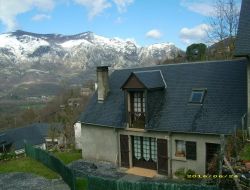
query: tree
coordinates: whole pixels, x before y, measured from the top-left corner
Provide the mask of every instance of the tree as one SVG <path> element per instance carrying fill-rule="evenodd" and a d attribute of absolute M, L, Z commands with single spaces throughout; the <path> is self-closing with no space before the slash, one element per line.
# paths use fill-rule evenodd
<path fill-rule="evenodd" d="M 217 45 L 221 52 L 223 58 L 230 58 L 233 56 L 233 52 L 235 48 L 234 41 L 235 43 L 235 37 L 237 33 L 239 18 L 240 11 L 237 3 L 236 0 L 216 0 L 214 6 L 213 5 L 214 10 L 212 14 L 213 15 L 209 17 L 208 22 L 209 26 L 210 26 L 207 32 L 208 36 L 208 42 L 211 44 L 218 43 Z"/>
<path fill-rule="evenodd" d="M 187 47 L 186 52 L 187 60 L 190 61 L 201 61 L 206 59 L 206 50 L 207 48 L 205 44 L 201 43 L 197 44 L 191 44 L 191 45 Z"/>

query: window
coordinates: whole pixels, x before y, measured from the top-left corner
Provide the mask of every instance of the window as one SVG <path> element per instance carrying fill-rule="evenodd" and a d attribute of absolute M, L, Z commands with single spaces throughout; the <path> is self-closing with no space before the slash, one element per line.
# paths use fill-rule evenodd
<path fill-rule="evenodd" d="M 186 141 L 186 159 L 189 160 L 196 160 L 196 154 L 197 156 L 196 149 L 196 142 Z"/>
<path fill-rule="evenodd" d="M 131 99 L 130 105 L 131 107 L 129 115 L 130 119 L 130 127 L 137 128 L 142 128 L 142 130 L 145 126 L 145 93 L 142 91 L 138 91 L 136 92 L 130 92 L 130 101 Z"/>
<path fill-rule="evenodd" d="M 190 97 L 189 102 L 192 103 L 202 103 L 204 99 L 205 91 L 206 90 L 193 90 Z"/>
<path fill-rule="evenodd" d="M 157 147 L 156 138 L 147 137 L 133 136 L 133 147 L 134 157 L 138 160 L 142 159 L 146 161 L 152 161 L 156 162 L 157 160 Z"/>
<path fill-rule="evenodd" d="M 196 142 L 189 141 L 177 140 L 176 141 L 176 151 L 175 156 L 178 157 L 186 157 L 187 160 L 196 160 L 197 158 L 196 146 Z"/>
<path fill-rule="evenodd" d="M 157 160 L 157 147 L 156 138 L 151 138 L 151 157 L 154 162 L 158 161 Z"/>
<path fill-rule="evenodd" d="M 137 159 L 141 159 L 141 144 L 140 137 L 136 136 L 134 136 L 134 155 Z"/>
<path fill-rule="evenodd" d="M 186 151 L 185 145 L 185 141 L 181 140 L 176 140 L 176 151 L 175 156 L 180 157 L 185 157 Z"/>
<path fill-rule="evenodd" d="M 143 137 L 143 158 L 147 161 L 149 161 L 150 157 L 150 138 L 148 137 Z"/>
<path fill-rule="evenodd" d="M 145 111 L 145 94 L 142 92 L 134 92 L 133 95 L 133 109 L 134 107 L 133 111 L 136 113 L 144 113 Z"/>

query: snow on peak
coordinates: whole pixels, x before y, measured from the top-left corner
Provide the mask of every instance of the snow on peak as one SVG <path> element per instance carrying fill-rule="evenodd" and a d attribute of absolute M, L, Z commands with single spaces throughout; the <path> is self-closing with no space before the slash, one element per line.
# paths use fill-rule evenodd
<path fill-rule="evenodd" d="M 36 49 L 41 46 L 48 46 L 49 44 L 48 42 L 40 38 L 36 38 L 28 35 L 24 35 L 20 37 L 17 37 L 7 33 L 8 34 L 4 34 L 0 35 L 0 48 L 7 48 L 12 50 L 18 57 L 22 57 L 24 54 L 28 54 L 33 52 Z"/>
<path fill-rule="evenodd" d="M 63 47 L 64 48 L 68 48 L 66 49 L 72 48 L 76 46 L 83 45 L 88 45 L 92 44 L 88 41 L 84 39 L 79 39 L 77 40 L 71 40 L 64 42 L 60 44 L 57 45 L 59 45 Z"/>

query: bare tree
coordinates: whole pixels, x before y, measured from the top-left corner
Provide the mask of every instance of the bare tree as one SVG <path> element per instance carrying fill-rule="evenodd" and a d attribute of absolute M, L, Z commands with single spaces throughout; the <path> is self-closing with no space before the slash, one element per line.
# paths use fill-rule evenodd
<path fill-rule="evenodd" d="M 217 53 L 221 54 L 222 58 L 231 58 L 233 54 L 234 48 L 235 48 L 234 43 L 237 32 L 238 25 L 239 21 L 239 16 L 240 12 L 237 0 L 216 0 L 213 7 L 213 11 L 212 16 L 211 15 L 208 19 L 209 29 L 207 32 L 208 36 L 208 41 L 211 45 L 212 44 L 216 43 L 216 49 Z"/>

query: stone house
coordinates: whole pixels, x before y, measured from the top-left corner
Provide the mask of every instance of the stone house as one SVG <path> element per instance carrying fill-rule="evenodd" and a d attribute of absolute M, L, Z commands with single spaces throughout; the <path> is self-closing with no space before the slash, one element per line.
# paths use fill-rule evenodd
<path fill-rule="evenodd" d="M 208 170 L 208 163 L 213 159 L 214 155 L 219 153 L 226 142 L 228 135 L 232 135 L 237 129 L 247 129 L 244 121 L 250 110 L 250 93 L 248 89 L 250 80 L 249 58 L 250 52 L 250 2 L 243 0 L 239 31 L 236 46 L 236 56 L 245 57 L 232 60 L 160 65 L 147 67 L 116 70 L 109 75 L 107 66 L 97 67 L 97 90 L 80 118 L 81 126 L 81 142 L 83 157 L 89 159 L 109 161 L 125 168 L 136 167 L 146 168 L 155 170 L 160 174 L 172 176 L 180 168 L 191 169 L 200 174 L 205 174 Z"/>

